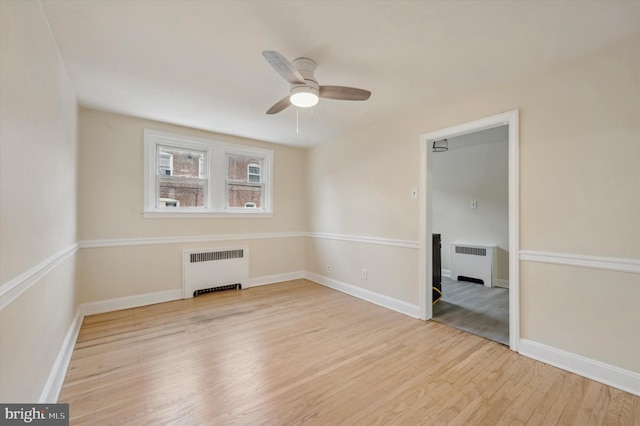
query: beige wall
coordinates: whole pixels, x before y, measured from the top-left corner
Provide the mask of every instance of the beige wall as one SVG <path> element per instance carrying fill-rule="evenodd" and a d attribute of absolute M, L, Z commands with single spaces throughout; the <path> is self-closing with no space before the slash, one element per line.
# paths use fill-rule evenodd
<path fill-rule="evenodd" d="M 0 99 L 0 246 L 0 284 L 5 284 L 76 242 L 76 104 L 75 95 L 39 2 L 1 1 L 0 6 L 0 88 L 2 95 Z M 56 267 L 0 312 L 0 402 L 37 402 L 74 316 L 77 304 L 75 298 L 75 258 L 71 257 Z"/>
<path fill-rule="evenodd" d="M 418 286 L 404 286 L 403 283 L 417 282 L 419 275 L 419 264 L 415 255 L 415 249 L 377 244 L 372 244 L 348 241 L 340 241 L 312 237 L 307 239 L 306 248 L 306 271 L 348 284 L 411 304 L 417 305 L 418 295 Z M 367 270 L 367 279 L 362 278 L 362 269 Z M 327 272 L 327 265 L 331 267 Z"/>
<path fill-rule="evenodd" d="M 521 295 L 522 336 L 530 340 L 539 342 L 593 359 L 600 360 L 631 371 L 640 372 L 640 342 L 638 336 L 640 289 L 639 274 L 530 262 L 522 262 L 521 269 L 522 290 Z"/>
<path fill-rule="evenodd" d="M 80 158 L 79 167 L 79 239 L 84 240 L 229 234 L 305 231 L 304 175 L 305 161 L 304 151 L 301 149 L 197 130 L 149 120 L 88 109 L 80 107 L 79 122 Z M 224 142 L 270 149 L 274 151 L 274 182 L 273 217 L 262 219 L 251 218 L 225 219 L 143 219 L 143 130 L 146 128 Z"/>
<path fill-rule="evenodd" d="M 304 271 L 304 237 L 278 237 L 278 233 L 302 233 L 305 229 L 305 155 L 302 149 L 278 145 L 208 132 L 116 114 L 81 108 L 79 118 L 80 159 L 79 164 L 79 233 L 81 241 L 125 239 L 138 241 L 143 245 L 93 248 L 82 251 L 79 278 L 81 303 L 104 300 L 181 288 L 181 250 L 206 247 L 230 247 L 240 245 L 250 245 L 250 278 Z M 183 219 L 144 218 L 142 214 L 143 206 L 143 130 L 146 128 L 207 139 L 274 150 L 273 216 L 268 218 L 217 218 Z M 231 235 L 248 234 L 248 240 L 145 245 L 148 238 L 210 236 Z M 249 234 L 276 234 L 274 238 L 255 239 Z"/>
<path fill-rule="evenodd" d="M 433 153 L 432 158 L 432 191 L 433 215 L 432 219 L 433 233 L 441 233 L 442 247 L 441 251 L 442 269 L 450 271 L 451 246 L 453 242 L 497 246 L 497 278 L 503 280 L 500 284 L 505 285 L 508 278 L 508 254 L 509 248 L 508 219 L 508 140 L 459 149 L 451 149 L 445 152 Z M 471 209 L 469 204 L 473 201 L 478 203 L 476 209 Z"/>
<path fill-rule="evenodd" d="M 515 109 L 520 109 L 520 249 L 622 258 L 640 258 L 640 60 L 637 48 L 640 36 L 504 84 L 486 88 L 448 101 L 434 102 L 428 107 L 364 129 L 350 136 L 330 141 L 313 148 L 308 152 L 309 229 L 316 232 L 419 241 L 419 202 L 410 198 L 410 190 L 419 186 L 420 154 L 420 136 L 429 132 Z M 603 306 L 617 309 L 609 303 L 603 305 L 598 296 L 604 287 L 619 300 L 637 300 L 638 274 L 633 274 L 620 281 L 619 273 L 582 269 L 579 275 L 571 275 L 571 285 L 539 263 L 522 262 L 524 272 L 520 283 L 522 294 L 521 337 L 635 371 L 640 371 L 640 359 L 627 355 L 640 352 L 640 340 L 633 338 L 627 322 L 640 324 L 640 311 L 621 305 L 624 313 L 613 315 L 602 311 Z M 398 278 L 384 289 L 386 295 L 400 299 L 411 294 L 410 302 L 418 304 L 418 277 Z M 402 266 L 387 261 L 394 247 L 390 247 L 375 260 L 386 275 Z M 328 257 L 342 242 L 330 241 L 318 246 L 317 256 Z M 566 312 L 551 311 L 540 301 L 553 296 L 554 304 L 565 307 Z M 412 250 L 410 263 L 418 264 L 419 250 Z M 331 266 L 341 270 L 349 267 L 346 259 Z M 582 324 L 588 332 L 575 334 L 576 324 Z M 609 351 L 602 351 L 602 341 L 608 341 Z M 580 287 L 578 278 L 590 281 Z M 558 339 L 563 335 L 575 335 L 570 339 Z M 349 284 L 363 286 L 358 279 Z M 618 334 L 611 330 L 629 331 Z M 596 280 L 602 287 L 594 288 Z"/>

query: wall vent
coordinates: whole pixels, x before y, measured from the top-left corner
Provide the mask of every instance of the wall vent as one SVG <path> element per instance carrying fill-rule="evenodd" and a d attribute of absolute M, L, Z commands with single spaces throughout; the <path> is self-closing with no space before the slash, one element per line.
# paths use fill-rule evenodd
<path fill-rule="evenodd" d="M 479 256 L 486 256 L 487 254 L 487 249 L 483 247 L 478 247 L 464 246 L 456 245 L 455 248 L 455 252 L 458 254 L 472 255 Z"/>
<path fill-rule="evenodd" d="M 223 248 L 194 250 L 184 250 L 182 263 L 183 277 L 183 298 L 190 298 L 202 294 L 234 288 L 240 289 L 248 286 L 249 272 L 248 247 Z"/>
<path fill-rule="evenodd" d="M 244 250 L 240 249 L 235 250 L 215 251 L 192 253 L 190 255 L 190 262 L 192 263 L 214 261 L 230 259 L 243 258 L 244 256 Z"/>
<path fill-rule="evenodd" d="M 238 289 L 238 290 L 242 289 L 242 285 L 240 283 L 237 283 L 233 284 L 222 286 L 215 287 L 206 289 L 202 289 L 194 291 L 193 297 L 213 292 L 217 292 L 227 290 Z"/>
<path fill-rule="evenodd" d="M 493 287 L 496 278 L 497 266 L 496 246 L 482 245 L 476 245 L 460 243 L 451 243 L 451 260 L 450 264 L 451 270 L 451 279 L 462 281 L 461 280 L 481 283 L 488 287 Z"/>

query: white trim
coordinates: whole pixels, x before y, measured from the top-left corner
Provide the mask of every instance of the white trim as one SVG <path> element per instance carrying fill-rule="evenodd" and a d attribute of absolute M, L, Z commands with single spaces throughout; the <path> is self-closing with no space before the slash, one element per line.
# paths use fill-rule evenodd
<path fill-rule="evenodd" d="M 488 117 L 424 134 L 420 138 L 420 241 L 420 286 L 419 290 L 420 304 L 420 318 L 431 319 L 432 315 L 431 290 L 431 283 L 432 267 L 430 254 L 432 226 L 432 203 L 431 196 L 432 192 L 431 163 L 431 141 L 459 136 L 508 124 L 508 160 L 509 180 L 508 184 L 509 200 L 509 260 L 510 280 L 509 303 L 509 347 L 516 352 L 519 341 L 520 321 L 519 280 L 519 259 L 518 254 L 519 242 L 519 110 L 513 110 Z"/>
<path fill-rule="evenodd" d="M 433 189 L 432 191 L 432 173 L 430 148 L 427 140 L 421 139 L 419 146 L 420 155 L 419 180 L 419 235 L 420 239 L 418 292 L 420 312 L 419 318 L 423 320 L 427 320 L 431 319 L 433 312 L 432 304 L 433 290 L 433 284 L 432 280 L 433 274 L 432 252 L 430 258 L 432 259 L 426 259 L 430 252 L 428 248 L 433 246 L 432 222 L 431 218 Z"/>
<path fill-rule="evenodd" d="M 305 278 L 309 280 L 333 289 L 378 305 L 418 319 L 420 312 L 420 307 L 397 299 L 368 290 L 311 272 L 305 272 Z"/>
<path fill-rule="evenodd" d="M 94 240 L 80 241 L 80 248 L 93 248 L 166 244 L 173 244 L 228 241 L 279 238 L 289 238 L 304 237 L 326 239 L 378 245 L 390 246 L 414 249 L 420 249 L 420 243 L 415 241 L 386 239 L 382 238 L 368 237 L 361 237 L 336 234 L 330 234 L 310 232 L 276 232 L 278 233 L 232 234 L 193 236 L 158 237 L 120 239 Z"/>
<path fill-rule="evenodd" d="M 496 278 L 495 281 L 495 287 L 504 288 L 509 288 L 509 280 Z"/>
<path fill-rule="evenodd" d="M 441 275 L 444 277 L 451 278 L 451 274 L 450 270 L 446 269 L 442 269 L 441 271 Z"/>
<path fill-rule="evenodd" d="M 521 250 L 519 253 L 520 260 L 563 265 L 582 267 L 640 274 L 640 260 L 635 259 L 580 255 L 578 254 L 560 253 L 527 250 Z"/>
<path fill-rule="evenodd" d="M 294 272 L 286 273 L 250 278 L 249 281 L 248 288 L 259 286 L 267 285 L 277 283 L 294 280 L 303 279 L 305 278 L 305 271 L 298 271 Z"/>
<path fill-rule="evenodd" d="M 306 233 L 302 232 L 280 232 L 278 233 L 242 234 L 227 234 L 215 235 L 193 236 L 159 237 L 120 239 L 94 240 L 83 241 L 79 243 L 81 248 L 91 248 L 114 247 L 165 244 L 177 244 L 192 243 L 211 242 L 261 239 L 306 237 Z"/>
<path fill-rule="evenodd" d="M 0 310 L 3 309 L 53 269 L 75 254 L 79 247 L 79 244 L 75 243 L 62 250 L 41 262 L 28 270 L 4 284 L 0 288 Z"/>
<path fill-rule="evenodd" d="M 164 219 L 184 219 L 188 218 L 192 219 L 223 218 L 232 218 L 236 219 L 241 218 L 261 218 L 261 219 L 273 217 L 273 213 L 264 213 L 256 212 L 256 208 L 248 211 L 241 209 L 234 209 L 234 213 L 224 212 L 215 213 L 217 212 L 181 211 L 182 212 L 174 211 L 170 211 L 168 210 L 164 211 L 142 212 L 143 218 Z"/>
<path fill-rule="evenodd" d="M 402 240 L 381 238 L 371 237 L 353 236 L 338 234 L 311 232 L 307 232 L 306 235 L 313 238 L 327 239 L 352 242 L 399 247 L 414 249 L 420 249 L 420 241 Z"/>
<path fill-rule="evenodd" d="M 63 385 L 68 368 L 83 320 L 83 316 L 78 308 L 66 335 L 57 357 L 51 370 L 47 380 L 39 398 L 38 403 L 56 403 Z"/>
<path fill-rule="evenodd" d="M 83 316 L 96 314 L 120 310 L 160 303 L 182 299 L 182 292 L 181 288 L 157 292 L 123 297 L 100 301 L 84 303 L 79 306 L 80 311 Z"/>
<path fill-rule="evenodd" d="M 635 395 L 640 396 L 640 374 L 562 350 L 526 339 L 521 339 L 519 343 L 519 353 L 528 357 L 596 381 L 617 388 Z"/>

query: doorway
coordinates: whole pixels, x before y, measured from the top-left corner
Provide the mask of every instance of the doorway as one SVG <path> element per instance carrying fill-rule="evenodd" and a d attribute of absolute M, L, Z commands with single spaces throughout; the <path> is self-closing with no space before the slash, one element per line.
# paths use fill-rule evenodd
<path fill-rule="evenodd" d="M 437 280 L 437 270 L 441 271 L 440 283 L 433 284 L 442 291 L 434 299 L 432 320 L 508 345 L 509 336 L 508 299 L 508 255 L 509 251 L 508 230 L 508 126 L 504 125 L 438 141 L 432 143 L 432 226 L 434 239 L 441 239 L 441 246 L 434 245 L 434 280 Z"/>
<path fill-rule="evenodd" d="M 424 319 L 432 319 L 434 311 L 432 303 L 432 278 L 434 273 L 432 241 L 434 231 L 434 171 L 434 159 L 433 144 L 440 145 L 444 139 L 453 141 L 458 138 L 480 132 L 488 134 L 500 131 L 501 126 L 507 135 L 508 183 L 508 254 L 502 253 L 503 268 L 508 268 L 508 295 L 501 296 L 508 299 L 508 343 L 511 350 L 516 350 L 519 337 L 519 275 L 518 252 L 519 247 L 518 192 L 519 161 L 518 146 L 518 111 L 516 110 L 425 134 L 421 139 L 421 152 L 422 156 L 420 189 L 421 193 L 421 272 L 420 301 L 421 313 Z M 468 200 L 470 209 L 483 207 L 477 200 Z M 444 280 L 445 291 L 451 283 L 446 276 L 450 269 L 445 269 Z M 451 241 L 448 239 L 442 250 L 450 250 Z M 486 287 L 495 287 L 495 280 L 491 280 Z M 470 286 L 483 285 L 469 282 L 463 285 Z M 478 287 L 469 287 L 470 291 L 481 289 Z M 495 255 L 500 258 L 501 254 L 497 251 Z M 454 281 L 458 281 L 458 276 L 454 276 Z M 472 293 L 466 292 L 467 297 Z M 469 296 L 472 298 L 481 296 Z"/>

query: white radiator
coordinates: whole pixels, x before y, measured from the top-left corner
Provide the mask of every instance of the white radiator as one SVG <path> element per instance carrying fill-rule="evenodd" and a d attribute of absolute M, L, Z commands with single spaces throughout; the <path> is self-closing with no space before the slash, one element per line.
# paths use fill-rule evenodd
<path fill-rule="evenodd" d="M 193 298 L 195 293 L 204 293 L 233 286 L 241 288 L 247 286 L 249 277 L 248 247 L 243 247 L 188 250 L 184 250 L 182 266 L 183 274 L 183 298 Z"/>
<path fill-rule="evenodd" d="M 451 260 L 450 264 L 451 272 L 451 279 L 457 280 L 462 277 L 477 279 L 482 280 L 485 287 L 493 287 L 496 276 L 497 265 L 496 246 L 466 244 L 462 243 L 451 243 Z"/>

